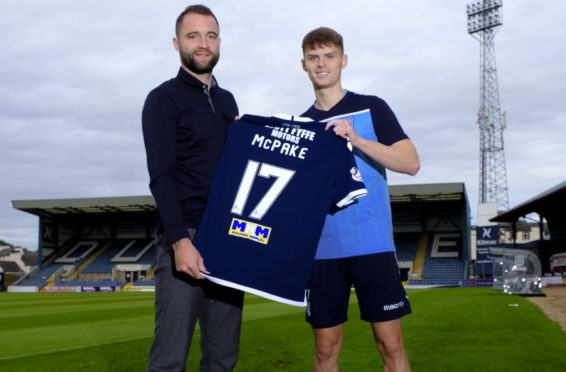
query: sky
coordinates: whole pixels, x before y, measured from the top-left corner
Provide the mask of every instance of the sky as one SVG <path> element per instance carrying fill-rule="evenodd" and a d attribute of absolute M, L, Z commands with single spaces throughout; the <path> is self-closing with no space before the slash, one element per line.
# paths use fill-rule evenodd
<path fill-rule="evenodd" d="M 0 239 L 33 250 L 37 249 L 38 217 L 12 208 L 13 200 L 149 195 L 147 170 L 141 130 L 140 114 L 147 92 L 178 73 L 179 57 L 172 45 L 175 18 L 189 3 L 184 1 L 114 0 L 1 0 L 0 9 Z M 466 0 L 356 0 L 342 1 L 269 0 L 203 1 L 219 18 L 222 43 L 220 61 L 214 71 L 220 85 L 234 93 L 241 112 L 267 116 L 279 113 L 300 114 L 314 102 L 312 87 L 300 65 L 302 36 L 318 26 L 332 27 L 343 35 L 349 62 L 341 77 L 345 89 L 379 96 L 387 101 L 419 151 L 422 169 L 415 177 L 389 173 L 390 185 L 465 182 L 474 224 L 476 219 L 479 182 L 479 131 L 476 121 L 479 104 L 479 42 L 467 33 Z M 501 107 L 506 114 L 505 149 L 510 207 L 515 206 L 565 180 L 566 128 L 566 2 L 551 0 L 503 0 L 503 25 L 495 36 L 495 44 Z"/>

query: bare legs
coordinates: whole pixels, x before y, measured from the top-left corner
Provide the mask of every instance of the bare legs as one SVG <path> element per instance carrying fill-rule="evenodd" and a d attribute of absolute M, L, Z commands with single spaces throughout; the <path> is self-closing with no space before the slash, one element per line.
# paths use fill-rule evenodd
<path fill-rule="evenodd" d="M 383 362 L 384 372 L 411 372 L 410 366 L 404 346 L 401 324 L 401 319 L 391 321 L 375 323 L 371 323 L 371 327 L 373 332 L 376 347 L 380 354 Z M 316 347 L 316 353 L 313 371 L 318 372 L 339 372 L 338 361 L 343 338 L 343 325 L 341 324 L 333 327 L 313 329 Z"/>

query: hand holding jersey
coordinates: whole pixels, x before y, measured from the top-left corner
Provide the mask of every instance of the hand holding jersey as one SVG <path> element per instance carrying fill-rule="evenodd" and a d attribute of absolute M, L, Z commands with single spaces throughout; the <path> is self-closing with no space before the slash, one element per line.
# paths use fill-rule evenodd
<path fill-rule="evenodd" d="M 174 259 L 176 270 L 179 272 L 183 272 L 196 279 L 205 279 L 205 276 L 201 273 L 207 273 L 206 267 L 204 265 L 203 259 L 200 253 L 189 238 L 183 238 L 174 243 L 172 246 L 174 253 Z"/>
<path fill-rule="evenodd" d="M 325 130 L 332 129 L 334 133 L 338 136 L 347 140 L 354 145 L 351 141 L 357 142 L 358 138 L 360 137 L 355 130 L 352 125 L 351 120 L 345 119 L 333 119 L 326 125 Z"/>
<path fill-rule="evenodd" d="M 411 175 L 415 175 L 418 171 L 419 167 L 419 159 L 415 148 L 411 141 L 407 139 L 402 139 L 388 146 L 382 144 L 376 141 L 366 139 L 358 134 L 352 124 L 352 121 L 347 119 L 333 119 L 327 124 L 326 129 L 332 129 L 336 135 L 348 140 L 352 146 L 357 148 L 387 169 L 397 172 Z"/>

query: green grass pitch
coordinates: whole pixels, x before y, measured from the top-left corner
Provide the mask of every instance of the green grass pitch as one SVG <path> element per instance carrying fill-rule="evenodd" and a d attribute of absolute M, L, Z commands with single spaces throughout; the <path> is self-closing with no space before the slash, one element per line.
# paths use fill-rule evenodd
<path fill-rule="evenodd" d="M 153 293 L 121 293 L 42 293 L 32 294 L 0 293 L 0 371 L 82 371 L 144 371 L 152 337 L 153 319 Z M 547 319 L 539 309 L 523 297 L 506 295 L 488 288 L 452 288 L 448 289 L 412 289 L 408 291 L 414 313 L 404 319 L 405 341 L 413 371 L 560 371 L 566 366 L 566 337 L 557 323 Z M 252 296 L 246 296 L 240 357 L 236 371 L 308 371 L 312 369 L 313 345 L 310 327 L 304 322 L 304 309 L 280 304 Z M 368 324 L 360 321 L 355 297 L 353 293 L 340 362 L 341 371 L 368 371 L 381 369 L 381 362 L 375 349 Z M 188 363 L 188 371 L 198 371 L 199 337 L 197 332 L 193 341 L 193 347 Z"/>

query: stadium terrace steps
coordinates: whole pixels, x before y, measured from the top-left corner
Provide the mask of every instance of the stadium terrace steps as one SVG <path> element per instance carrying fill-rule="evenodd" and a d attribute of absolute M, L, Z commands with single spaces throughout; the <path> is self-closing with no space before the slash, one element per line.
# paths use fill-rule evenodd
<path fill-rule="evenodd" d="M 121 280 L 100 279 L 102 280 L 76 280 L 60 281 L 53 286 L 59 287 L 78 286 L 76 287 L 93 286 L 113 286 L 121 288 L 127 283 Z"/>
<path fill-rule="evenodd" d="M 452 233 L 441 233 L 431 234 L 428 245 L 420 279 L 411 278 L 408 285 L 426 285 L 449 286 L 460 286 L 463 282 L 465 275 L 465 262 L 462 256 L 462 241 L 457 239 L 456 234 Z M 444 254 L 439 247 L 440 238 L 446 237 L 454 240 L 449 240 L 449 244 L 443 244 L 450 249 L 449 254 Z"/>
<path fill-rule="evenodd" d="M 124 246 L 129 240 L 115 240 L 109 244 L 107 248 L 102 252 L 93 260 L 87 265 L 82 269 L 81 273 L 87 274 L 88 273 L 102 273 L 111 274 L 114 264 L 110 262 L 111 258 L 115 256 Z"/>
<path fill-rule="evenodd" d="M 131 240 L 125 245 L 124 245 L 123 249 L 118 252 L 111 260 L 113 262 L 138 262 L 141 257 L 151 248 L 153 244 L 152 240 L 143 239 L 141 240 Z"/>
<path fill-rule="evenodd" d="M 426 248 L 428 244 L 428 234 L 422 234 L 419 240 L 418 246 L 414 262 L 413 263 L 413 267 L 411 275 L 411 279 L 420 279 L 422 276 L 423 269 L 425 262 L 426 258 Z"/>
<path fill-rule="evenodd" d="M 407 268 L 411 265 L 412 273 L 408 285 L 459 286 L 464 279 L 465 261 L 463 255 L 461 238 L 450 238 L 454 233 L 439 232 L 427 234 L 411 233 L 395 234 L 398 261 L 404 263 Z M 83 279 L 73 279 L 69 278 L 58 281 L 52 285 L 59 286 L 115 286 L 122 289 L 126 284 L 125 280 L 110 280 L 114 265 L 127 264 L 146 264 L 153 265 L 155 254 L 155 248 L 148 249 L 141 257 L 137 257 L 150 243 L 150 239 L 119 239 L 100 246 L 97 250 L 81 260 L 83 264 L 80 274 L 88 274 L 93 278 Z M 63 266 L 69 264 L 54 262 L 21 282 L 17 285 L 44 287 L 51 276 Z M 156 285 L 153 276 L 154 267 L 151 267 L 147 272 L 144 279 L 138 280 L 128 287 L 151 287 Z M 119 253 L 120 257 L 119 262 L 111 262 Z M 420 274 L 417 280 L 415 273 Z M 76 262 L 76 267 L 81 264 Z"/>
<path fill-rule="evenodd" d="M 153 265 L 155 253 L 150 239 L 119 239 L 102 243 L 91 241 L 81 241 L 74 243 L 73 247 L 77 247 L 81 249 L 72 248 L 65 250 L 64 259 L 57 263 L 57 258 L 53 259 L 50 264 L 43 268 L 38 270 L 16 284 L 20 286 L 34 286 L 41 288 L 48 286 L 111 286 L 122 287 L 126 284 L 126 280 L 112 280 L 114 266 L 122 264 L 132 264 Z M 71 267 L 74 274 L 69 276 L 59 275 L 64 266 Z M 153 266 L 146 277 L 147 283 L 142 285 L 154 285 L 153 274 Z M 96 249 L 90 250 L 88 249 L 96 243 Z M 111 262 L 119 255 L 119 262 Z M 84 278 L 81 274 L 87 274 Z"/>
<path fill-rule="evenodd" d="M 78 266 L 77 271 L 80 273 L 94 261 L 109 248 L 112 244 L 113 243 L 109 242 L 105 244 L 101 247 L 101 248 L 97 250 L 92 254 L 83 262 Z"/>
<path fill-rule="evenodd" d="M 132 239 L 119 239 L 112 242 L 108 248 L 94 259 L 91 263 L 82 270 L 82 273 L 87 274 L 102 273 L 111 274 L 114 266 L 120 263 L 146 263 L 146 255 L 150 259 L 148 263 L 153 264 L 153 249 L 149 249 L 141 258 L 136 261 L 136 256 L 146 247 L 149 242 L 149 239 L 142 239 L 138 240 Z M 118 254 L 121 254 L 122 259 L 118 262 L 112 262 Z M 127 250 L 123 251 L 126 246 Z"/>
<path fill-rule="evenodd" d="M 417 233 L 406 233 L 402 234 L 395 234 L 394 241 L 395 239 L 396 252 L 398 261 L 403 262 L 413 262 L 415 258 L 419 240 L 421 234 Z"/>
<path fill-rule="evenodd" d="M 36 286 L 41 288 L 46 285 L 49 278 L 59 269 L 65 264 L 62 263 L 53 263 L 45 267 L 40 270 L 29 278 L 25 279 L 17 284 L 20 286 Z"/>

